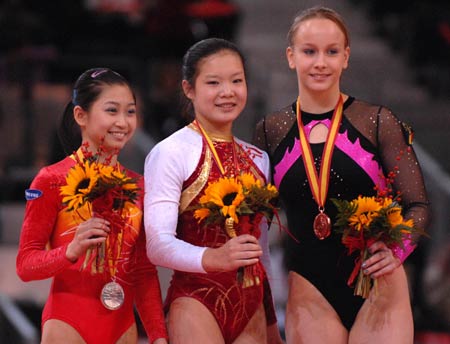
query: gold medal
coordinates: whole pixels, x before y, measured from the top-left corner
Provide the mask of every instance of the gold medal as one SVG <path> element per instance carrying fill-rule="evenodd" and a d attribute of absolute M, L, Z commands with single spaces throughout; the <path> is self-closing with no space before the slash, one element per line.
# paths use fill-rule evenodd
<path fill-rule="evenodd" d="M 114 281 L 105 284 L 102 290 L 100 298 L 102 303 L 104 307 L 110 310 L 117 310 L 123 305 L 125 296 L 124 291 L 121 285 Z"/>

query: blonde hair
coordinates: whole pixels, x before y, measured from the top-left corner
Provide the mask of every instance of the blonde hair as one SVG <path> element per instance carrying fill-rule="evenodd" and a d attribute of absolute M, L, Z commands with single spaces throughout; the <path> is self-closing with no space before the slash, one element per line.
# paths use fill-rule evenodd
<path fill-rule="evenodd" d="M 345 47 L 348 47 L 350 44 L 350 39 L 348 30 L 346 25 L 342 17 L 337 12 L 332 9 L 325 7 L 319 6 L 315 6 L 317 7 L 312 7 L 305 10 L 296 15 L 288 32 L 287 37 L 288 46 L 292 46 L 293 44 L 294 37 L 298 28 L 301 23 L 314 18 L 321 18 L 330 20 L 336 24 L 344 34 L 345 42 Z"/>

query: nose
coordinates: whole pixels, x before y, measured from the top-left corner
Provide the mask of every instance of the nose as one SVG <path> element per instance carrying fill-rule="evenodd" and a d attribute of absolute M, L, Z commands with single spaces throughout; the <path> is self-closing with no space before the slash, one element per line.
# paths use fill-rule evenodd
<path fill-rule="evenodd" d="M 326 62 L 325 55 L 323 53 L 319 53 L 315 62 L 315 66 L 319 68 L 322 68 L 326 66 Z"/>
<path fill-rule="evenodd" d="M 116 119 L 114 123 L 117 127 L 125 127 L 127 122 L 126 121 L 126 115 L 121 113 L 116 117 Z"/>
<path fill-rule="evenodd" d="M 232 96 L 234 93 L 233 85 L 229 83 L 224 83 L 222 84 L 221 95 L 224 96 Z"/>

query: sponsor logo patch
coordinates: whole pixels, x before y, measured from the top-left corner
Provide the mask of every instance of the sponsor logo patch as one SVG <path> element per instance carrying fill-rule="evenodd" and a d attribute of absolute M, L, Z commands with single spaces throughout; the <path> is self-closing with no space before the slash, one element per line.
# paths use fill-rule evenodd
<path fill-rule="evenodd" d="M 25 198 L 28 202 L 28 200 L 33 200 L 38 198 L 42 196 L 42 191 L 35 189 L 29 189 L 25 190 Z"/>

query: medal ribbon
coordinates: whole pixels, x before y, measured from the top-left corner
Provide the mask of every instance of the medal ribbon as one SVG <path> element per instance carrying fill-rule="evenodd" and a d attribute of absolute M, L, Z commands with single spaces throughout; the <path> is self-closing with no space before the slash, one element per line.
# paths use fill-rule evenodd
<path fill-rule="evenodd" d="M 194 120 L 195 125 L 197 126 L 199 130 L 206 142 L 212 154 L 215 161 L 218 166 L 222 176 L 225 176 L 225 170 L 218 154 L 214 146 L 212 141 L 209 136 L 201 125 L 197 120 Z M 235 144 L 234 137 L 232 137 L 232 142 L 233 154 L 235 173 L 238 171 L 238 167 L 237 156 L 235 148 Z"/>
<path fill-rule="evenodd" d="M 329 184 L 330 167 L 332 156 L 334 149 L 334 145 L 338 132 L 342 117 L 343 107 L 343 99 L 341 94 L 340 96 L 332 117 L 331 123 L 323 151 L 319 177 L 316 170 L 310 145 L 307 139 L 303 124 L 301 119 L 300 100 L 299 96 L 297 100 L 296 112 L 300 143 L 302 149 L 303 161 L 310 186 L 311 191 L 320 211 L 323 212 Z"/>

